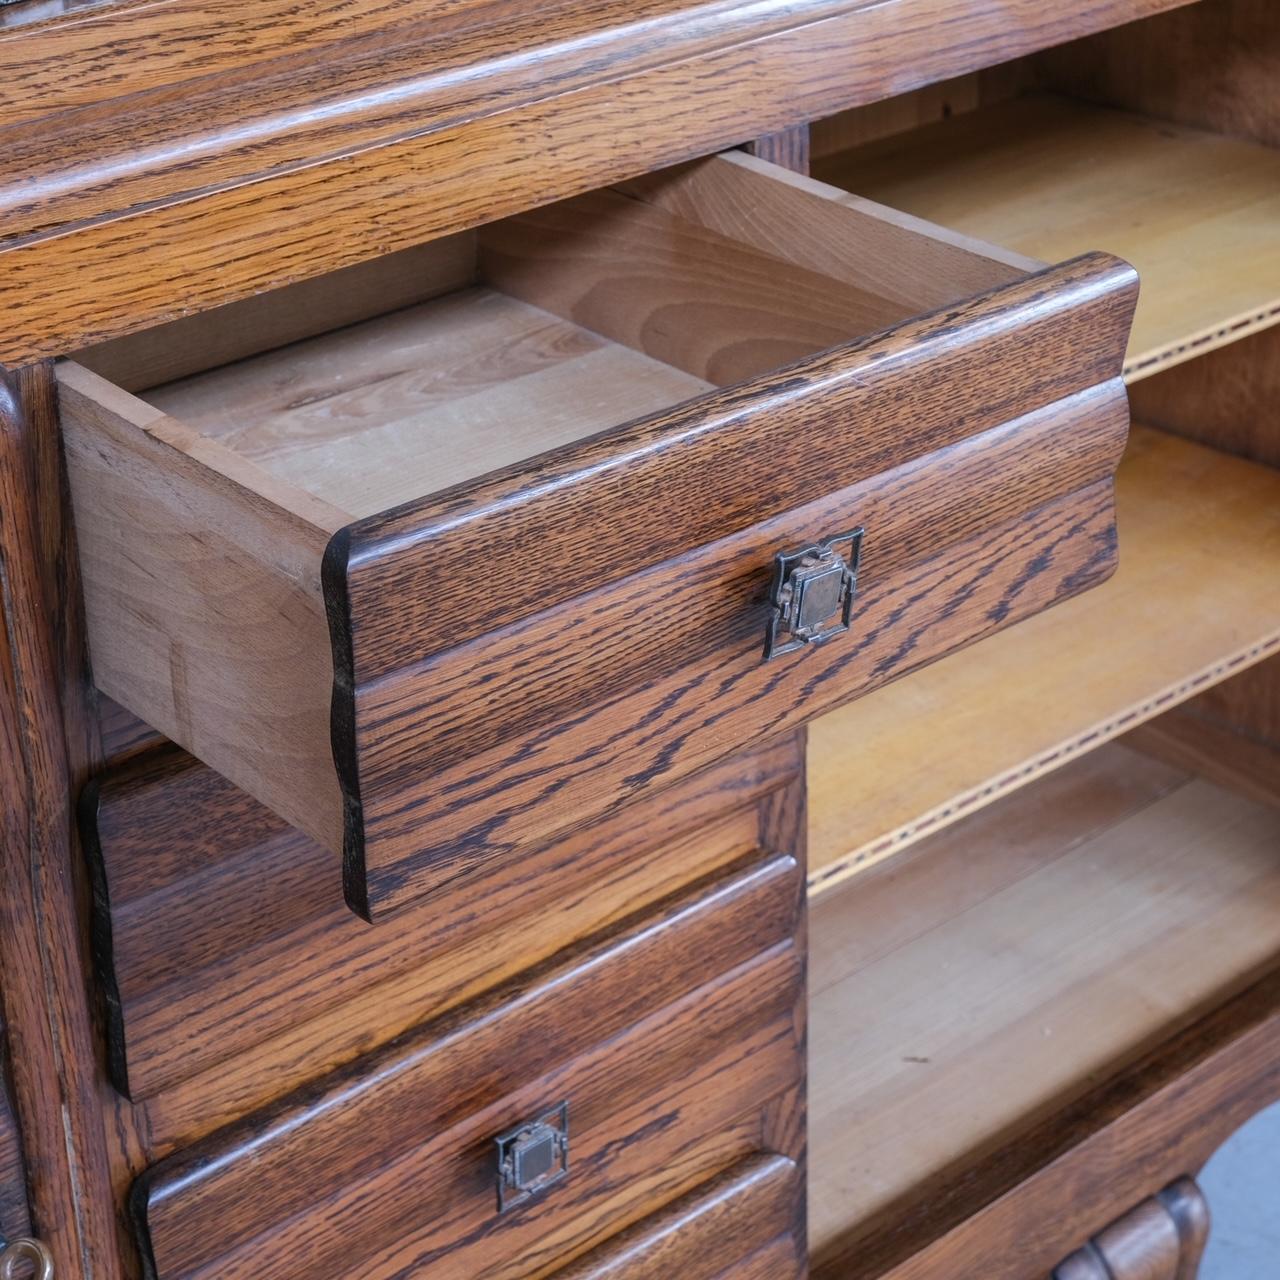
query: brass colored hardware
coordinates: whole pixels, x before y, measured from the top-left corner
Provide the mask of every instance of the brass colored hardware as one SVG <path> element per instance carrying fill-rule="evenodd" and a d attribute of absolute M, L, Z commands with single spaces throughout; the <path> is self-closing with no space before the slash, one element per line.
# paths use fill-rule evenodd
<path fill-rule="evenodd" d="M 54 1280 L 55 1272 L 52 1255 L 43 1243 L 33 1238 L 19 1238 L 7 1242 L 0 1238 L 0 1280 L 13 1280 L 19 1273 L 18 1268 L 23 1262 L 34 1263 L 36 1280 Z"/>
<path fill-rule="evenodd" d="M 818 643 L 849 630 L 852 604 L 856 592 L 864 529 L 858 528 L 850 532 L 830 537 L 796 552 L 776 554 L 769 600 L 772 607 L 765 640 L 764 660 L 797 650 L 805 645 Z M 846 546 L 848 558 L 841 552 Z"/>
<path fill-rule="evenodd" d="M 497 1188 L 499 1212 L 504 1212 L 544 1192 L 567 1175 L 569 1158 L 568 1103 L 564 1102 L 539 1118 L 519 1126 L 496 1139 L 498 1164 Z"/>

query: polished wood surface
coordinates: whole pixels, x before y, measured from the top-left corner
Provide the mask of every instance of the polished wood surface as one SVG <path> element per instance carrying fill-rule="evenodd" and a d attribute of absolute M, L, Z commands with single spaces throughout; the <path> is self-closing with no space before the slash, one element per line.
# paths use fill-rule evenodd
<path fill-rule="evenodd" d="M 1051 1280 L 1195 1280 L 1209 1233 L 1209 1208 L 1193 1180 L 1184 1177 L 1104 1228 L 1081 1249 L 1073 1253 L 1054 1269 Z"/>
<path fill-rule="evenodd" d="M 791 835 L 784 844 L 761 845 L 762 806 L 775 790 L 793 784 L 802 766 L 793 743 L 783 740 L 751 756 L 740 756 L 590 829 L 413 909 L 375 931 L 352 916 L 335 892 L 332 856 L 208 768 L 174 749 L 151 753 L 98 780 L 82 805 L 93 864 L 97 974 L 106 994 L 113 1073 L 119 1087 L 137 1100 L 165 1092 L 149 1110 L 149 1131 L 161 1150 L 206 1131 L 537 964 L 562 949 L 759 848 L 800 856 Z"/>
<path fill-rule="evenodd" d="M 791 1206 L 801 1189 L 799 1168 L 785 1156 L 759 1156 L 747 1159 L 657 1214 L 654 1220 L 645 1220 L 554 1276 L 556 1280 L 665 1280 L 676 1275 L 682 1280 L 798 1280 L 806 1274 L 807 1262 L 790 1232 Z"/>
<path fill-rule="evenodd" d="M 852 1241 L 870 1242 L 913 1206 L 920 1211 L 940 1185 L 976 1177 L 985 1156 L 1085 1090 L 1255 979 L 1280 956 L 1280 810 L 1251 801 L 1112 744 L 921 844 L 907 857 L 817 902 L 812 912 L 811 1229 L 817 1257 L 851 1256 Z"/>
<path fill-rule="evenodd" d="M 814 167 L 817 177 L 921 216 L 1053 262 L 1090 249 L 1105 249 L 1133 263 L 1142 276 L 1142 290 L 1125 367 L 1126 377 L 1137 379 L 1280 322 L 1280 241 L 1273 232 L 1280 219 L 1280 153 L 1270 148 L 1053 96 L 1020 98 L 963 114 L 916 131 L 818 159 Z"/>
<path fill-rule="evenodd" d="M 1175 6 L 1178 0 L 1103 0 L 1049 9 L 1038 0 L 1006 0 L 996 9 L 962 0 L 806 0 L 785 6 L 656 0 L 583 6 L 562 1 L 535 11 L 512 0 L 368 0 L 342 6 L 351 41 L 325 39 L 331 4 L 302 15 L 273 0 L 246 22 L 241 6 L 171 1 L 122 4 L 14 34 L 0 45 L 6 119 L 39 83 L 39 114 L 8 126 L 4 139 L 14 181 L 0 185 L 7 325 L 0 339 L 0 364 L 56 354 L 421 242 L 428 239 L 799 124 L 819 116 Z M 547 138 L 555 138 L 555 163 L 547 163 Z"/>
<path fill-rule="evenodd" d="M 948 824 L 1280 649 L 1280 478 L 1273 471 L 1139 428 L 1117 478 L 1117 497 L 1122 549 L 1118 573 L 1105 585 L 969 652 L 960 653 L 818 721 L 811 730 L 811 781 L 814 799 L 811 884 L 827 889 Z"/>
<path fill-rule="evenodd" d="M 60 1271 L 87 1280 L 115 1280 L 123 1274 L 125 1252 L 117 1245 L 112 1151 L 103 1127 L 105 1107 L 84 977 L 86 963 L 76 890 L 76 857 L 70 795 L 81 746 L 67 736 L 63 681 L 83 690 L 74 570 L 63 561 L 67 547 L 54 424 L 56 419 L 53 372 L 45 365 L 0 378 L 0 578 L 5 624 L 0 636 L 0 741 L 5 767 L 0 770 L 3 834 L 0 844 L 0 968 L 15 1110 L 23 1137 L 33 1227 L 52 1250 Z M 64 598 L 56 584 L 69 580 L 73 590 Z"/>
<path fill-rule="evenodd" d="M 634 917 L 438 1023 L 431 1023 L 308 1091 L 154 1167 L 136 1187 L 132 1203 L 157 1277 L 309 1277 L 355 1263 L 370 1278 L 424 1270 L 443 1276 L 524 1277 L 571 1258 L 760 1147 L 763 1105 L 801 1078 L 804 1063 L 792 1011 L 802 991 L 803 958 L 794 941 L 802 881 L 797 861 L 787 854 L 729 870 L 645 916 Z M 492 1139 L 565 1098 L 569 1100 L 572 1147 L 569 1180 L 547 1194 L 539 1212 L 497 1213 Z"/>

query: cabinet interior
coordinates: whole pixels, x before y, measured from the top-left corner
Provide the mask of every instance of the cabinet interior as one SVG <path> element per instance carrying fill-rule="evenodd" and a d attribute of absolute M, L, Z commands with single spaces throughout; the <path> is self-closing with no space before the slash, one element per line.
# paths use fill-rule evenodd
<path fill-rule="evenodd" d="M 1109 583 L 818 719 L 810 728 L 811 1073 L 810 1222 L 816 1276 L 882 1273 L 923 1198 L 937 1209 L 938 1231 L 989 1204 L 1031 1151 L 1069 1140 L 1073 1103 L 1104 1082 L 1138 1079 L 1136 1064 L 1276 967 L 1280 946 L 1280 380 L 1280 30 L 1257 5 L 1227 0 L 1179 11 L 813 125 L 813 176 L 1031 255 L 1057 260 L 1089 249 L 1109 250 L 1137 265 L 1143 282 L 1125 371 L 1136 425 L 1117 479 L 1121 567 Z"/>

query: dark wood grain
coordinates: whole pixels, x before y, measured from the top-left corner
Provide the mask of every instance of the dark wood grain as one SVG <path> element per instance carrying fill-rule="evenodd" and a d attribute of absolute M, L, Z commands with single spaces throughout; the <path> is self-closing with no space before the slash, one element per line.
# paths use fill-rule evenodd
<path fill-rule="evenodd" d="M 804 174 L 809 173 L 810 153 L 810 126 L 806 123 L 752 140 L 746 148 L 750 153 L 779 166 Z"/>
<path fill-rule="evenodd" d="M 159 1164 L 138 1184 L 133 1201 L 150 1273 L 157 1276 L 308 1277 L 360 1262 L 360 1274 L 373 1278 L 423 1269 L 447 1255 L 451 1267 L 493 1277 L 520 1276 L 562 1257 L 566 1261 L 759 1147 L 763 1104 L 798 1081 L 804 1066 L 792 1010 L 802 996 L 803 960 L 794 939 L 800 866 L 788 854 L 732 869 L 556 959 L 284 1103 Z M 565 1097 L 570 1101 L 574 1172 L 535 1212 L 496 1215 L 491 1139 Z"/>
<path fill-rule="evenodd" d="M 116 1085 L 135 1099 L 170 1090 L 149 1125 L 158 1149 L 194 1136 L 179 1119 L 189 1108 L 206 1128 L 314 1077 L 462 1001 L 758 847 L 802 857 L 794 832 L 762 828 L 778 788 L 789 788 L 801 765 L 793 744 L 783 741 L 748 756 L 740 755 L 599 825 L 459 887 L 458 892 L 412 909 L 383 929 L 371 930 L 348 912 L 335 892 L 333 857 L 217 774 L 174 748 L 152 754 L 98 779 L 85 796 L 86 843 L 94 864 L 96 968 L 107 997 L 109 1042 Z M 175 1097 L 171 1088 L 182 1079 L 192 1082 Z"/>
<path fill-rule="evenodd" d="M 1172 1180 L 1197 1170 L 1237 1128 L 1280 1097 L 1280 1065 L 1274 1053 L 1275 1036 L 1280 1033 L 1280 972 L 1273 972 L 1065 1106 L 960 1169 L 949 1170 L 878 1224 L 872 1237 L 848 1237 L 813 1261 L 816 1280 L 926 1279 L 942 1275 L 981 1275 L 996 1280 L 1019 1280 L 1048 1272 L 1075 1247 L 1115 1218 L 1117 1204 L 1135 1204 L 1156 1194 Z M 1025 1230 L 1028 1220 L 1038 1224 L 1035 1233 Z"/>
<path fill-rule="evenodd" d="M 1115 547 L 1111 482 L 1104 479 L 1077 494 L 1067 495 L 866 585 L 853 634 L 767 667 L 760 662 L 757 634 L 743 628 L 732 649 L 688 661 L 684 668 L 634 689 L 620 690 L 566 720 L 527 728 L 512 722 L 507 739 L 442 763 L 418 782 L 397 761 L 396 721 L 419 704 L 414 697 L 400 709 L 387 697 L 400 691 L 379 687 L 385 708 L 366 723 L 385 722 L 382 752 L 373 749 L 373 733 L 358 741 L 361 748 L 363 856 L 347 858 L 348 901 L 360 911 L 378 915 L 479 871 L 492 861 L 510 859 L 534 843 L 709 763 L 732 744 L 796 728 L 812 715 L 1103 580 L 1114 569 Z M 551 614 L 542 631 L 544 645 L 562 634 L 561 620 Z M 434 734 L 410 740 L 426 745 Z"/>
<path fill-rule="evenodd" d="M 61 93 L 90 103 L 15 124 L 5 132 L 16 181 L 0 189 L 8 236 L 0 245 L 5 265 L 7 318 L 0 358 L 11 362 L 62 352 L 327 271 L 849 107 L 1168 8 L 1178 0 L 1105 0 L 1049 9 L 1037 0 L 1010 0 L 996 10 L 964 0 L 901 0 L 869 6 L 858 0 L 803 0 L 784 9 L 732 3 L 694 6 L 674 0 L 545 8 L 482 0 L 414 12 L 426 36 L 395 3 L 346 6 L 366 36 L 313 51 L 327 9 L 279 23 L 280 5 L 268 5 L 248 27 L 221 4 L 211 10 L 175 1 L 61 27 L 12 36 L 7 83 L 19 84 L 49 58 L 42 39 L 58 40 Z M 118 102 L 102 83 L 103 47 L 131 54 Z M 547 164 L 546 138 L 556 137 L 556 163 Z"/>
<path fill-rule="evenodd" d="M 1201 1192 L 1192 1179 L 1183 1177 L 1107 1226 L 1054 1268 L 1052 1280 L 1195 1280 L 1209 1233 L 1209 1210 Z"/>
<path fill-rule="evenodd" d="M 114 1280 L 122 1275 L 122 1254 L 117 1244 L 111 1156 L 103 1126 L 106 1113 L 86 987 L 71 815 L 72 762 L 82 748 L 64 726 L 63 686 L 79 668 L 67 666 L 83 644 L 74 624 L 59 630 L 55 620 L 73 618 L 61 596 L 50 591 L 63 542 L 63 512 L 57 480 L 54 384 L 49 368 L 33 367 L 0 378 L 0 587 L 5 625 L 0 637 L 0 720 L 5 766 L 0 772 L 5 837 L 0 844 L 0 955 L 15 1107 L 23 1135 L 34 1228 L 51 1247 L 61 1272 L 91 1280 Z"/>
<path fill-rule="evenodd" d="M 804 1251 L 790 1233 L 792 1204 L 802 1189 L 802 1175 L 797 1166 L 783 1155 L 754 1155 L 647 1219 L 556 1274 L 555 1280 L 665 1280 L 678 1276 L 682 1280 L 739 1280 L 751 1275 L 758 1256 L 768 1250 L 771 1270 L 758 1273 L 772 1280 L 791 1280 L 804 1274 Z"/>

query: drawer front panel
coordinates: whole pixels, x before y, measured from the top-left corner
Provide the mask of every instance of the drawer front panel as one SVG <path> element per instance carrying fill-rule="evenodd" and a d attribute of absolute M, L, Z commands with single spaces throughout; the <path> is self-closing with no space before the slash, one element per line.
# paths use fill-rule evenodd
<path fill-rule="evenodd" d="M 803 1231 L 797 1230 L 797 1208 L 803 1218 L 803 1173 L 794 1161 L 782 1155 L 760 1155 L 741 1162 L 706 1186 L 698 1188 L 651 1219 L 644 1221 L 557 1274 L 554 1280 L 671 1280 L 795 1280 L 805 1274 Z"/>
<path fill-rule="evenodd" d="M 156 1165 L 136 1184 L 132 1204 L 150 1274 L 164 1280 L 180 1277 L 307 1277 L 328 1274 L 524 1277 L 548 1273 L 757 1151 L 767 1139 L 766 1107 L 803 1077 L 803 1043 L 796 1007 L 802 999 L 803 959 L 795 940 L 803 902 L 800 868 L 791 857 L 777 857 L 724 877 L 439 1021 L 334 1075 L 327 1083 Z M 569 1174 L 533 1202 L 498 1212 L 496 1138 L 559 1106 L 568 1103 Z"/>
<path fill-rule="evenodd" d="M 801 765 L 798 743 L 784 739 L 748 756 L 740 755 L 585 832 L 535 851 L 515 870 L 499 865 L 373 930 L 350 914 L 334 891 L 331 855 L 210 769 L 175 749 L 156 752 L 94 783 L 82 806 L 85 843 L 93 869 L 95 961 L 106 998 L 113 1078 L 119 1090 L 138 1100 L 189 1080 L 202 1125 L 254 1108 L 301 1078 L 314 1077 L 424 1021 L 758 849 L 796 854 L 795 833 L 765 831 L 762 808 L 779 789 L 796 785 Z M 174 1114 L 180 1137 L 190 1126 Z M 234 1073 L 218 1066 L 233 1058 Z"/>
<path fill-rule="evenodd" d="M 1105 579 L 1116 565 L 1111 478 L 1128 430 L 1127 399 L 1116 381 L 839 493 L 810 506 L 353 691 L 343 719 L 352 729 L 345 769 L 351 815 L 346 862 L 348 901 L 373 918 L 628 801 L 657 783 L 669 783 L 743 742 L 798 726 L 807 718 Z M 761 661 L 773 557 L 859 523 L 867 529 L 850 634 L 767 663 Z"/>

